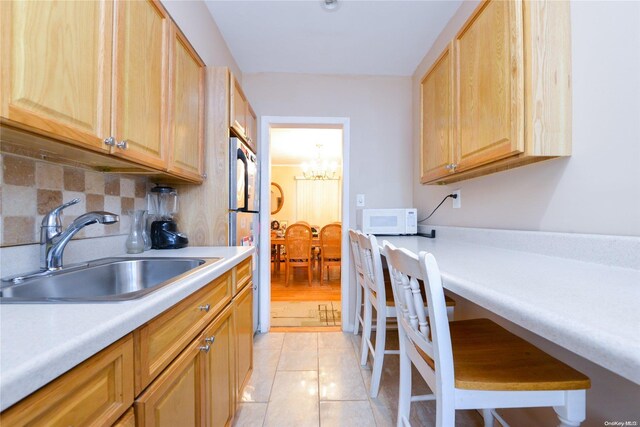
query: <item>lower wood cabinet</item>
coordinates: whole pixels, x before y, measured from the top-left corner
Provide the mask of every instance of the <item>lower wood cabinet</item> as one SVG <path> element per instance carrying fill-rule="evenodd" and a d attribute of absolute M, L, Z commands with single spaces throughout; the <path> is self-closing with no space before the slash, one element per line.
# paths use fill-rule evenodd
<path fill-rule="evenodd" d="M 135 413 L 133 407 L 132 407 L 112 426 L 115 427 L 135 427 L 136 423 L 135 420 Z"/>
<path fill-rule="evenodd" d="M 235 405 L 234 392 L 235 385 L 234 370 L 234 337 L 232 325 L 232 307 L 228 307 L 224 312 L 219 315 L 203 333 L 203 340 L 209 349 L 203 359 L 204 363 L 205 385 L 205 398 L 208 403 L 206 413 L 207 425 L 214 427 L 230 425 L 234 414 Z"/>
<path fill-rule="evenodd" d="M 236 373 L 236 399 L 240 401 L 242 391 L 248 380 L 252 372 L 253 364 L 253 286 L 250 281 L 234 299 L 233 305 L 234 315 L 234 333 L 236 341 L 235 347 Z"/>
<path fill-rule="evenodd" d="M 0 426 L 77 426 L 84 425 L 128 427 L 193 426 L 222 427 L 231 425 L 241 393 L 251 374 L 253 365 L 253 287 L 250 279 L 250 261 L 244 261 L 120 340 L 0 414 Z"/>
<path fill-rule="evenodd" d="M 113 424 L 132 405 L 134 396 L 133 387 L 133 341 L 131 333 L 124 338 L 95 355 L 64 375 L 60 377 L 0 414 L 0 425 L 4 427 L 17 426 L 100 426 Z"/>
<path fill-rule="evenodd" d="M 154 382 L 137 398 L 134 406 L 136 414 L 136 424 L 140 426 L 156 427 L 167 426 L 198 426 L 203 425 L 205 407 L 204 392 L 203 358 L 205 354 L 201 348 L 200 339 L 195 339 Z"/>

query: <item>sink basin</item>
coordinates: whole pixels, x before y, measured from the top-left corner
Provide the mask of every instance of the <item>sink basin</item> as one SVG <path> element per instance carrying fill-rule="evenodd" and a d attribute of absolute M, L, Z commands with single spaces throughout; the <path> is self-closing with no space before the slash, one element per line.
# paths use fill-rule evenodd
<path fill-rule="evenodd" d="M 220 258 L 105 258 L 77 267 L 73 267 L 41 277 L 28 278 L 18 283 L 4 281 L 0 291 L 0 303 L 85 302 L 108 302 L 129 300 L 141 297 L 171 283 L 175 280 L 220 260 Z"/>

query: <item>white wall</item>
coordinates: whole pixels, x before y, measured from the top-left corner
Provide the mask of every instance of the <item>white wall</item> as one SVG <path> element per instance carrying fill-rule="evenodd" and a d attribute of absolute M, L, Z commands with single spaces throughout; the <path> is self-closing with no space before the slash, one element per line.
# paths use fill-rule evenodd
<path fill-rule="evenodd" d="M 445 186 L 423 186 L 419 184 L 419 83 L 424 73 L 474 9 L 477 2 L 464 2 L 417 69 L 413 77 L 413 129 L 414 151 L 413 197 L 420 214 L 430 212 L 445 195 L 458 188 L 462 189 L 462 208 L 453 210 L 449 201 L 430 220 L 432 224 L 477 227 L 640 236 L 640 2 L 582 1 L 571 3 L 573 90 L 573 155 L 569 158 L 551 160 Z"/>
<path fill-rule="evenodd" d="M 411 187 L 412 171 L 406 164 L 411 156 L 411 79 L 407 77 L 337 76 L 276 73 L 244 74 L 243 88 L 257 115 L 280 116 L 336 117 L 350 117 L 351 143 L 349 164 L 350 176 L 349 192 L 351 196 L 350 209 L 351 226 L 355 226 L 355 194 L 365 193 L 367 207 L 405 207 L 411 205 L 412 195 Z"/>
<path fill-rule="evenodd" d="M 160 0 L 207 66 L 225 66 L 229 67 L 238 80 L 242 83 L 242 74 L 219 29 L 204 2 L 200 0 Z"/>

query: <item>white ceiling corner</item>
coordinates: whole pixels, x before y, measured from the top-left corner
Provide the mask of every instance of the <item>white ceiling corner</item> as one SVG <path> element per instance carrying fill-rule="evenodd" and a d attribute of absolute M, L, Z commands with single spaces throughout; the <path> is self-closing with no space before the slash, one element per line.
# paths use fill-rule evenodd
<path fill-rule="evenodd" d="M 424 0 L 339 0 L 339 8 L 335 11 L 326 11 L 321 6 L 321 0 L 252 0 L 204 0 L 243 73 L 281 72 L 292 73 L 410 76 L 463 0 L 438 1 Z"/>

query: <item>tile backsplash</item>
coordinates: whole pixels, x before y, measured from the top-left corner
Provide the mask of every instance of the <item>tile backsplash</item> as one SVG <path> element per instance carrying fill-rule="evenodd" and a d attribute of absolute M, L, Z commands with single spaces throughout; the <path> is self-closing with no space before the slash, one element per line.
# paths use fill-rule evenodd
<path fill-rule="evenodd" d="M 148 177 L 97 172 L 81 168 L 56 164 L 25 157 L 3 154 L 0 158 L 0 235 L 0 246 L 8 246 L 38 243 L 41 222 L 44 214 L 57 206 L 74 198 L 79 198 L 81 202 L 63 210 L 63 224 L 65 228 L 78 216 L 89 211 L 107 211 L 120 215 L 120 223 L 107 225 L 93 224 L 84 228 L 73 238 L 77 239 L 124 234 L 128 234 L 130 222 L 129 214 L 133 209 L 146 209 L 145 197 L 150 183 Z"/>

